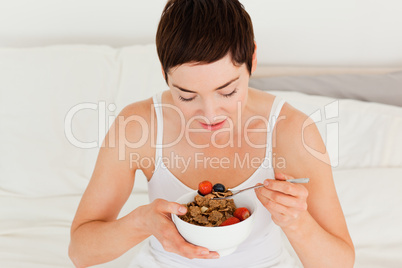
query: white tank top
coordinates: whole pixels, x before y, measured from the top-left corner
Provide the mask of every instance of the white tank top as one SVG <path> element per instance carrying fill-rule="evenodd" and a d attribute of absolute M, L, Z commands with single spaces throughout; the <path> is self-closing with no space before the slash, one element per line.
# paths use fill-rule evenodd
<path fill-rule="evenodd" d="M 146 250 L 150 251 L 146 259 L 148 264 L 144 267 L 225 267 L 295 267 L 283 258 L 291 257 L 284 253 L 285 250 L 282 243 L 280 228 L 272 221 L 271 216 L 265 207 L 257 200 L 259 207 L 256 212 L 255 226 L 250 235 L 237 249 L 233 254 L 216 259 L 188 259 L 179 255 L 165 251 L 159 241 L 153 236 L 151 236 Z M 163 137 L 163 116 L 161 102 L 162 93 L 158 93 L 153 99 L 157 119 L 156 158 L 155 170 L 152 177 L 148 183 L 149 196 L 150 202 L 160 198 L 170 201 L 175 201 L 181 196 L 189 192 L 194 190 L 185 185 L 172 174 L 162 161 Z M 274 170 L 272 164 L 272 132 L 283 105 L 284 101 L 276 97 L 274 101 L 270 112 L 267 135 L 267 142 L 265 158 L 261 165 L 249 178 L 239 185 L 232 189 L 235 190 L 255 185 L 262 182 L 268 178 L 274 179 Z M 150 262 L 153 258 L 155 262 L 153 266 Z M 252 197 L 257 198 L 255 194 L 252 190 Z M 143 267 L 139 265 L 131 267 Z"/>

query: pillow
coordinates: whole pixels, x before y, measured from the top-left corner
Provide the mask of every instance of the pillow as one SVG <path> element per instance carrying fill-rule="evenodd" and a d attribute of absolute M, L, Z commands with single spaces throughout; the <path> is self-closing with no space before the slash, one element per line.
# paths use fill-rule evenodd
<path fill-rule="evenodd" d="M 116 93 L 116 77 L 112 70 L 117 66 L 114 62 L 116 50 L 105 46 L 63 45 L 57 46 L 30 48 L 0 48 L 0 120 L 1 124 L 0 139 L 0 195 L 9 196 L 51 196 L 75 194 L 82 194 L 91 176 L 99 148 L 98 147 L 83 149 L 71 144 L 67 138 L 64 125 L 67 114 L 77 105 L 88 103 L 95 105 L 97 109 L 88 108 L 78 111 L 74 114 L 70 123 L 73 135 L 78 140 L 84 142 L 97 142 L 99 138 L 98 129 L 100 107 L 98 102 L 103 101 L 107 105 L 113 101 Z M 106 118 L 111 114 L 107 108 L 104 112 Z"/>
<path fill-rule="evenodd" d="M 127 104 L 148 98 L 167 87 L 161 73 L 161 69 L 154 44 L 151 45 L 139 45 L 116 49 L 107 46 L 87 45 L 65 45 L 31 48 L 0 48 L 0 121 L 2 125 L 0 133 L 0 196 L 52 196 L 76 194 L 82 194 L 92 174 L 100 146 L 108 127 L 112 123 L 114 118 Z M 147 190 L 146 178 L 142 173 L 138 171 L 134 189 L 143 192 Z M 91 148 L 85 148 L 72 144 L 71 140 L 86 143 Z M 71 127 L 71 133 L 65 130 L 65 120 Z M 84 109 L 74 111 L 79 106 Z"/>
<path fill-rule="evenodd" d="M 149 98 L 161 91 L 168 89 L 168 87 L 163 77 L 160 63 L 157 55 L 156 46 L 153 44 L 140 46 L 138 45 L 134 46 L 124 47 L 120 49 L 117 60 L 118 60 L 121 66 L 117 94 L 115 98 L 116 114 L 117 114 L 128 104 Z"/>
<path fill-rule="evenodd" d="M 306 76 L 286 76 L 259 78 L 250 78 L 250 86 L 262 90 L 289 91 L 295 91 L 313 95 L 318 95 L 344 99 L 353 99 L 371 102 L 375 102 L 400 106 L 402 106 L 402 71 L 395 72 L 384 74 L 346 74 L 328 75 Z"/>
<path fill-rule="evenodd" d="M 282 98 L 295 108 L 310 116 L 315 122 L 326 146 L 331 160 L 331 164 L 334 168 L 341 169 L 372 167 L 402 167 L 402 145 L 402 139 L 399 137 L 402 132 L 402 107 L 362 101 L 346 99 L 339 100 L 322 96 L 309 95 L 297 92 L 277 91 L 271 91 L 270 93 Z"/>

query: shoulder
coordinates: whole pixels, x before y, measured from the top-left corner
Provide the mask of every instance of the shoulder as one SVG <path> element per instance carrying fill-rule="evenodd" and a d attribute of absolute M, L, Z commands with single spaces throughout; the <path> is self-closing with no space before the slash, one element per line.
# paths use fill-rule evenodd
<path fill-rule="evenodd" d="M 120 138 L 127 137 L 133 138 L 135 139 L 140 136 L 149 131 L 151 120 L 152 111 L 151 113 L 152 105 L 152 99 L 147 99 L 142 101 L 130 104 L 123 108 L 116 118 L 115 123 L 118 128 L 117 129 Z"/>
<path fill-rule="evenodd" d="M 279 156 L 283 157 L 288 165 L 286 165 L 286 169 L 290 171 L 307 169 L 313 165 L 329 164 L 328 156 L 325 145 L 318 129 L 314 121 L 308 116 L 287 103 L 285 103 L 277 120 L 273 135 L 273 144 L 274 146 L 273 151 Z"/>
<path fill-rule="evenodd" d="M 306 142 L 308 145 L 321 144 L 322 139 L 317 127 L 314 121 L 307 115 L 285 102 L 279 116 L 277 126 L 277 131 L 280 132 L 282 137 L 287 139 L 288 142 L 293 142 L 300 143 Z"/>
<path fill-rule="evenodd" d="M 304 127 L 309 124 L 314 122 L 305 114 L 299 110 L 290 105 L 289 103 L 285 102 L 282 108 L 277 121 L 276 128 L 279 133 L 280 130 L 281 136 L 285 134 L 287 138 L 295 138 L 303 134 Z"/>
<path fill-rule="evenodd" d="M 155 117 L 153 102 L 152 98 L 150 98 L 145 100 L 133 103 L 126 106 L 121 111 L 118 115 L 115 121 L 120 127 L 122 125 L 128 129 L 132 135 L 138 132 L 138 127 L 144 128 L 146 123 L 147 128 L 149 128 L 152 121 L 152 117 Z M 141 130 L 146 132 L 146 128 Z"/>
<path fill-rule="evenodd" d="M 297 140 L 300 136 L 305 134 L 303 130 L 307 130 L 309 134 L 320 134 L 314 130 L 315 123 L 313 122 L 311 118 L 299 110 L 290 105 L 289 103 L 285 102 L 279 114 L 275 128 L 275 133 L 280 133 L 280 137 L 287 141 L 292 140 Z M 265 113 L 269 113 L 271 109 L 276 96 L 264 91 L 254 89 L 250 88 L 249 95 L 253 100 L 251 107 L 253 107 L 255 114 Z M 308 134 L 308 138 L 315 138 Z"/>
<path fill-rule="evenodd" d="M 130 104 L 123 108 L 116 118 L 108 133 L 109 143 L 111 139 L 117 147 L 124 150 L 127 159 L 131 154 L 137 154 L 143 156 L 153 155 L 152 154 L 151 150 L 153 142 L 151 139 L 153 138 L 152 133 L 156 123 L 153 102 L 152 98 Z"/>
<path fill-rule="evenodd" d="M 153 108 L 153 98 L 149 98 L 144 100 L 137 102 L 132 103 L 124 107 L 121 111 L 118 116 L 122 116 L 125 118 L 127 118 L 133 115 L 137 115 L 141 116 L 146 117 L 150 114 L 151 108 Z"/>

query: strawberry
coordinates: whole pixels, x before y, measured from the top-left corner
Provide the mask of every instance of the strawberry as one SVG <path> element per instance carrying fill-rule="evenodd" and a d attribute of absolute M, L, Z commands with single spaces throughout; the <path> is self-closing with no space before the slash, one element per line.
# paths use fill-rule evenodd
<path fill-rule="evenodd" d="M 199 182 L 198 191 L 201 195 L 206 195 L 211 193 L 212 191 L 213 186 L 211 182 L 207 181 L 202 181 L 200 184 Z"/>
<path fill-rule="evenodd" d="M 239 207 L 241 208 L 237 208 L 234 213 L 233 212 L 234 217 L 238 218 L 241 222 L 242 221 L 248 218 L 249 216 L 250 218 L 250 213 L 248 209 L 244 207 Z"/>
<path fill-rule="evenodd" d="M 218 226 L 226 226 L 238 223 L 241 221 L 237 218 L 235 217 L 231 217 L 227 219 Z"/>

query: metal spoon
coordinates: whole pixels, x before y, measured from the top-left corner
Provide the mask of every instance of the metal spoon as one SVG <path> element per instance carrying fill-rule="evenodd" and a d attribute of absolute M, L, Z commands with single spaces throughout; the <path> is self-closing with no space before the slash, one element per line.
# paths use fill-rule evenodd
<path fill-rule="evenodd" d="M 250 187 L 239 190 L 235 190 L 227 189 L 233 193 L 232 195 L 224 197 L 216 197 L 212 199 L 214 200 L 218 200 L 230 198 L 235 195 L 240 193 L 244 191 L 256 188 L 259 188 L 264 186 L 262 183 L 261 185 L 257 185 Z M 309 182 L 309 178 L 295 178 L 297 179 L 292 179 L 286 180 L 287 182 L 296 183 L 307 183 Z"/>

